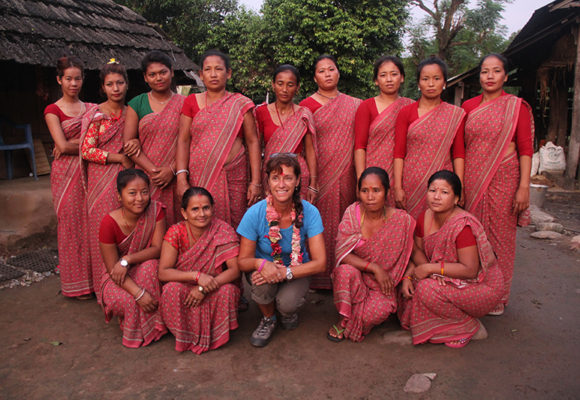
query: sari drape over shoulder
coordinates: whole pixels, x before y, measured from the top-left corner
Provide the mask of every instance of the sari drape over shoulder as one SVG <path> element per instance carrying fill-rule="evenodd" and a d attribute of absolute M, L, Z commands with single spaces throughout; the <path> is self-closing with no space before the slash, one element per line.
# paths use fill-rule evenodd
<path fill-rule="evenodd" d="M 254 107 L 254 103 L 250 99 L 240 94 L 228 93 L 221 99 L 197 112 L 192 122 L 189 162 L 189 185 L 205 187 L 215 199 L 214 215 L 236 227 L 239 223 L 246 209 L 247 181 L 247 174 L 248 164 L 245 150 L 243 146 L 231 161 L 226 164 L 227 159 L 243 122 L 245 113 Z"/>
<path fill-rule="evenodd" d="M 144 312 L 134 299 L 132 295 L 114 283 L 105 269 L 102 273 L 102 285 L 101 292 L 102 306 L 108 323 L 114 315 L 118 317 L 120 326 L 123 332 L 122 345 L 131 348 L 142 347 L 160 339 L 167 331 L 162 319 L 160 309 L 150 313 Z M 120 257 L 138 252 L 150 246 L 154 231 L 158 213 L 163 205 L 152 200 L 147 209 L 140 217 L 132 233 L 125 238 L 118 246 Z M 128 272 L 128 276 L 141 288 L 146 290 L 155 300 L 159 301 L 161 292 L 158 277 L 158 268 L 159 260 L 155 259 L 131 267 Z"/>
<path fill-rule="evenodd" d="M 327 255 L 327 267 L 325 272 L 312 276 L 310 288 L 317 289 L 332 289 L 332 283 L 330 277 L 335 264 L 335 240 L 341 218 L 347 207 L 355 201 L 356 180 L 353 160 L 354 138 L 354 124 L 356 111 L 362 100 L 340 93 L 339 95 L 313 113 L 317 139 L 317 159 L 319 190 L 315 206 L 319 209 L 325 230 L 325 244 Z"/>
<path fill-rule="evenodd" d="M 369 262 L 378 263 L 392 279 L 395 288 L 400 283 L 407 266 L 413 247 L 413 234 L 415 227 L 415 220 L 403 210 L 397 210 L 371 238 L 363 239 L 360 226 L 360 216 L 359 203 L 353 203 L 345 212 L 339 227 L 337 238 L 336 253 L 337 265 L 332 274 L 335 305 L 339 313 L 343 317 L 342 326 L 345 330 L 344 336 L 354 341 L 361 341 L 370 331 L 373 327 L 385 321 L 389 315 L 397 310 L 397 301 L 396 288 L 386 295 L 382 293 L 372 273 L 362 272 L 349 264 L 339 264 L 347 255 L 352 253 Z"/>
<path fill-rule="evenodd" d="M 180 116 L 185 97 L 179 94 L 174 94 L 163 110 L 158 113 L 150 113 L 143 117 L 139 122 L 139 137 L 143 151 L 152 162 L 157 166 L 170 167 L 175 159 L 179 129 Z M 162 202 L 167 208 L 167 221 L 168 225 L 174 224 L 180 216 L 180 202 L 175 196 L 176 181 L 174 178 L 171 183 L 163 189 L 159 189 L 156 185 L 151 184 L 151 198 Z"/>
<path fill-rule="evenodd" d="M 474 216 L 464 210 L 454 215 L 436 232 L 423 237 L 425 255 L 430 263 L 439 263 L 443 261 L 450 263 L 458 262 L 456 242 L 457 237 L 466 226 L 470 227 L 475 237 L 480 261 L 480 269 L 476 278 L 467 280 L 454 279 L 445 277 L 446 285 L 441 286 L 435 278 L 427 278 L 416 282 L 414 295 L 402 308 L 399 317 L 403 327 L 411 330 L 414 344 L 429 342 L 434 343 L 443 343 L 472 337 L 480 327 L 477 319 L 489 313 L 499 302 L 503 293 L 503 278 L 491 245 L 487 238 L 482 225 Z"/>
<path fill-rule="evenodd" d="M 51 187 L 53 202 L 58 222 L 57 227 L 59 267 L 62 295 L 69 297 L 73 297 L 90 294 L 94 291 L 89 250 L 86 244 L 87 230 L 87 218 L 85 208 L 85 193 L 81 179 L 81 165 L 79 161 L 79 155 L 62 154 L 59 158 L 54 160 L 51 167 Z M 80 139 L 83 115 L 61 122 L 66 140 Z M 87 110 L 95 106 L 94 104 L 85 103 Z"/>
<path fill-rule="evenodd" d="M 113 210 L 119 207 L 116 185 L 117 173 L 124 168 L 120 163 L 100 164 L 84 161 L 81 156 L 82 176 L 86 191 L 86 197 L 85 202 L 88 221 L 87 242 L 89 246 L 93 283 L 99 304 L 101 291 L 97 289 L 102 286 L 102 271 L 106 269 L 101 256 L 98 238 L 100 224 L 104 216 Z M 114 153 L 122 153 L 123 146 L 122 135 L 125 119 L 126 110 L 124 110 L 120 118 L 113 122 L 111 126 L 98 137 L 97 147 L 102 150 Z M 83 116 L 81 144 L 91 125 L 99 123 L 108 117 L 100 111 L 96 104 Z"/>
<path fill-rule="evenodd" d="M 197 286 L 190 283 L 170 282 L 164 285 L 161 304 L 161 310 L 165 323 L 176 338 L 176 350 L 181 352 L 189 350 L 197 354 L 220 347 L 229 341 L 229 331 L 238 328 L 237 310 L 240 293 L 240 288 L 230 283 L 222 285 L 219 289 L 206 295 L 199 306 L 193 307 L 184 307 L 184 302 L 191 290 Z M 223 271 L 225 261 L 238 256 L 239 250 L 239 238 L 230 225 L 214 217 L 213 221 L 196 243 L 188 250 L 179 253 L 176 268 L 182 271 L 198 271 L 215 277 Z M 185 221 L 169 229 L 186 230 Z"/>
<path fill-rule="evenodd" d="M 462 120 L 465 113 L 461 108 L 442 102 L 439 106 L 419 118 L 410 124 L 407 135 L 407 153 L 404 160 L 403 175 L 403 187 L 407 200 L 407 210 L 413 218 L 417 218 L 421 212 L 426 209 L 426 201 L 425 196 L 428 179 L 433 173 L 444 169 L 454 171 L 451 159 L 451 149 L 455 136 L 461 125 Z"/>
<path fill-rule="evenodd" d="M 267 178 L 265 175 L 265 166 L 272 154 L 279 153 L 296 153 L 298 147 L 308 132 L 311 133 L 316 153 L 316 133 L 312 111 L 305 107 L 299 107 L 294 114 L 287 119 L 272 135 L 265 147 L 264 154 L 264 161 L 263 165 L 264 171 L 263 175 L 264 187 L 267 188 Z M 304 154 L 297 154 L 301 170 L 301 197 L 305 199 L 307 192 L 310 178 L 310 174 Z"/>
<path fill-rule="evenodd" d="M 521 107 L 528 107 L 532 116 L 530 106 L 520 98 L 510 95 L 505 95 L 481 105 L 468 114 L 465 126 L 465 143 L 466 147 L 465 170 L 465 208 L 480 220 L 496 253 L 499 265 L 504 277 L 505 291 L 502 303 L 507 304 L 509 296 L 514 267 L 516 239 L 516 227 L 519 217 L 512 214 L 513 207 L 512 203 L 520 181 L 520 172 L 517 151 L 507 155 L 508 148 L 514 137 Z M 533 116 L 531 120 L 532 131 L 531 140 L 533 140 Z"/>
<path fill-rule="evenodd" d="M 414 101 L 404 97 L 399 97 L 398 99 L 379 114 L 372 122 L 369 128 L 369 132 L 366 153 L 366 167 L 376 166 L 385 170 L 388 174 L 390 182 L 394 182 L 393 169 L 395 138 L 395 123 L 400 110 Z M 387 204 L 392 207 L 395 205 L 394 199 L 392 191 L 388 191 Z"/>

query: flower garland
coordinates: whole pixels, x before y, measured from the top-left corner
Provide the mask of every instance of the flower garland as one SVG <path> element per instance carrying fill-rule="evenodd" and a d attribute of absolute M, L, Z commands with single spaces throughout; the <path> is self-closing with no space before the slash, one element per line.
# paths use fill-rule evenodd
<path fill-rule="evenodd" d="M 269 234 L 264 236 L 271 241 L 273 263 L 280 267 L 284 267 L 282 260 L 282 250 L 279 242 L 281 238 L 279 223 L 280 215 L 274 208 L 272 196 L 271 194 L 266 197 L 267 204 L 266 211 L 266 216 L 269 228 Z M 300 230 L 296 225 L 296 212 L 293 206 L 291 213 L 291 217 L 293 224 L 293 229 L 291 245 L 292 252 L 290 256 L 292 266 L 300 265 L 302 262 L 303 255 L 301 251 L 300 240 Z M 298 220 L 302 220 L 302 215 L 301 213 Z"/>

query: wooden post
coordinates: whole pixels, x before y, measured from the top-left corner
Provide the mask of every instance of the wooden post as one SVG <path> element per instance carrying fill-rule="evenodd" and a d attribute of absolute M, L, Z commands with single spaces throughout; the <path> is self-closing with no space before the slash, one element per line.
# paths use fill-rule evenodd
<path fill-rule="evenodd" d="M 575 28 L 576 52 L 575 72 L 574 81 L 574 91 L 573 110 L 571 128 L 570 141 L 568 149 L 566 177 L 573 179 L 576 179 L 576 173 L 580 156 L 580 42 L 579 27 L 578 22 Z"/>

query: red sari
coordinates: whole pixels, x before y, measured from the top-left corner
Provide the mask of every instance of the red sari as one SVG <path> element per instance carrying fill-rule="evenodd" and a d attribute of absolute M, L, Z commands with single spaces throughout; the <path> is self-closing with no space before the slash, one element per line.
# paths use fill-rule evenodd
<path fill-rule="evenodd" d="M 206 295 L 200 305 L 195 307 L 185 307 L 183 303 L 190 292 L 196 285 L 179 282 L 170 282 L 164 285 L 161 304 L 161 313 L 169 329 L 176 338 L 176 350 L 181 352 L 189 350 L 197 354 L 220 347 L 229 341 L 229 331 L 238 328 L 237 312 L 240 290 L 236 285 L 230 283 L 222 285 L 219 289 Z M 239 252 L 239 238 L 230 225 L 218 219 L 214 218 L 211 224 L 199 239 L 190 248 L 187 234 L 186 221 L 181 222 L 171 227 L 164 239 L 178 250 L 178 257 L 176 269 L 183 271 L 200 271 L 215 277 L 223 271 L 223 264 L 228 260 L 237 256 Z"/>
<path fill-rule="evenodd" d="M 83 166 L 83 179 L 86 190 L 86 210 L 88 218 L 88 226 L 86 239 L 89 246 L 93 283 L 98 302 L 101 303 L 101 291 L 97 289 L 102 286 L 102 272 L 106 269 L 101 256 L 98 237 L 100 224 L 104 216 L 113 210 L 119 207 L 118 195 L 116 187 L 116 180 L 118 172 L 124 168 L 120 163 L 102 164 L 82 160 Z M 99 136 L 95 146 L 101 150 L 116 153 L 122 153 L 123 146 L 122 135 L 125 119 L 126 110 L 124 110 L 120 118 L 112 123 L 110 127 Z M 84 140 L 85 136 L 92 125 L 99 124 L 106 119 L 111 119 L 101 112 L 96 104 L 83 116 L 81 144 Z"/>
<path fill-rule="evenodd" d="M 409 125 L 407 136 L 407 153 L 404 160 L 403 175 L 403 189 L 406 195 L 408 213 L 416 219 L 422 211 L 426 210 L 426 202 L 425 195 L 429 177 L 434 173 L 443 169 L 453 171 L 453 167 L 451 159 L 451 148 L 456 134 L 464 134 L 458 131 L 465 113 L 462 109 L 442 101 L 439 106 L 420 117 Z"/>
<path fill-rule="evenodd" d="M 415 226 L 415 220 L 403 210 L 397 210 L 371 238 L 363 240 L 360 225 L 360 206 L 358 202 L 348 207 L 339 227 L 336 252 L 337 265 L 332 274 L 335 305 L 339 313 L 343 317 L 342 326 L 345 330 L 344 336 L 354 341 L 362 341 L 374 326 L 378 325 L 385 321 L 389 315 L 397 310 L 397 297 L 395 289 L 387 295 L 383 294 L 372 273 L 363 273 L 353 266 L 340 263 L 348 254 L 352 253 L 367 261 L 379 264 L 391 278 L 395 287 L 400 283 L 406 269 L 413 247 L 413 234 Z"/>
<path fill-rule="evenodd" d="M 477 319 L 492 311 L 503 295 L 503 278 L 491 245 L 480 222 L 468 212 L 462 210 L 450 217 L 438 231 L 424 237 L 423 241 L 425 254 L 430 263 L 437 263 L 444 261 L 450 263 L 458 262 L 456 242 L 457 237 L 466 226 L 470 227 L 476 240 L 481 267 L 476 278 L 467 280 L 456 279 L 445 277 L 446 285 L 441 286 L 435 278 L 427 278 L 416 282 L 414 295 L 401 309 L 399 317 L 403 328 L 411 330 L 414 344 L 429 342 L 440 343 L 470 338 L 478 331 L 480 325 Z"/>
<path fill-rule="evenodd" d="M 81 170 L 79 160 L 79 155 L 62 154 L 59 158 L 53 161 L 51 169 L 51 186 L 53 201 L 58 223 L 57 228 L 59 263 L 58 267 L 60 275 L 62 295 L 69 297 L 75 297 L 89 294 L 94 291 L 89 252 L 85 242 L 87 225 L 86 213 L 84 208 L 85 194 L 81 180 Z M 81 122 L 87 111 L 83 115 L 66 120 L 61 123 L 62 129 L 67 140 L 80 139 L 81 133 Z M 96 105 L 85 103 L 87 110 Z"/>
<path fill-rule="evenodd" d="M 313 116 L 310 110 L 305 107 L 299 107 L 292 116 L 285 121 L 282 126 L 278 127 L 266 144 L 264 151 L 264 170 L 263 177 L 264 187 L 267 187 L 267 178 L 265 174 L 265 167 L 267 162 L 274 153 L 295 153 L 302 142 L 307 133 L 310 133 L 316 150 L 315 129 Z M 301 197 L 305 199 L 307 194 L 310 177 L 308 166 L 303 154 L 297 154 L 301 170 Z"/>
<path fill-rule="evenodd" d="M 99 291 L 107 323 L 116 315 L 123 333 L 122 345 L 131 348 L 142 347 L 160 339 L 167 331 L 162 319 L 160 309 L 150 313 L 144 312 L 130 293 L 114 283 L 105 269 L 102 273 L 102 286 Z M 132 233 L 127 236 L 118 246 L 120 257 L 138 252 L 150 246 L 154 231 L 158 214 L 163 206 L 155 201 L 151 201 L 150 205 L 140 217 Z M 154 299 L 159 301 L 161 292 L 158 277 L 158 266 L 159 262 L 156 258 L 131 267 L 127 274 L 139 287 L 146 290 Z"/>
<path fill-rule="evenodd" d="M 312 276 L 310 287 L 314 289 L 332 289 L 332 283 L 330 277 L 335 265 L 335 240 L 341 218 L 347 207 L 355 201 L 356 180 L 353 159 L 355 113 L 362 100 L 340 93 L 336 97 L 321 107 L 315 110 L 313 114 L 317 138 L 317 158 L 319 191 L 316 202 L 316 206 L 320 212 L 325 231 L 325 244 L 327 256 L 327 267 L 325 272 Z"/>
<path fill-rule="evenodd" d="M 388 174 L 390 182 L 394 182 L 393 167 L 395 139 L 395 123 L 400 110 L 404 107 L 413 103 L 413 100 L 405 97 L 399 97 L 398 99 L 379 114 L 372 122 L 369 128 L 368 140 L 366 154 L 366 167 L 376 166 L 385 170 Z M 387 204 L 392 207 L 395 205 L 393 191 L 389 191 L 387 199 Z"/>
<path fill-rule="evenodd" d="M 155 165 L 169 167 L 175 159 L 181 111 L 185 99 L 184 95 L 174 94 L 169 102 L 161 112 L 148 114 L 139 121 L 139 137 L 143 151 L 147 156 Z M 151 185 L 151 199 L 161 201 L 167 208 L 167 222 L 170 226 L 178 221 L 181 217 L 180 208 L 181 210 L 180 202 L 175 196 L 176 181 L 174 178 L 171 183 L 162 190 L 155 185 Z"/>
<path fill-rule="evenodd" d="M 479 106 L 468 114 L 465 126 L 465 143 L 466 147 L 465 170 L 465 208 L 481 221 L 498 259 L 499 265 L 504 277 L 505 291 L 502 303 L 507 304 L 513 275 L 516 243 L 516 227 L 518 223 L 518 216 L 512 213 L 512 203 L 520 181 L 520 172 L 517 151 L 506 155 L 508 148 L 514 137 L 521 106 L 527 107 L 530 112 L 532 132 L 530 138 L 533 142 L 533 119 L 530 106 L 520 98 L 510 95 L 504 95 Z M 520 219 L 520 225 L 528 225 Z"/>
<path fill-rule="evenodd" d="M 192 122 L 189 164 L 189 182 L 191 186 L 200 186 L 205 188 L 211 193 L 215 200 L 214 215 L 234 226 L 238 225 L 246 209 L 247 203 L 247 160 L 244 146 L 235 156 L 233 160 L 225 164 L 244 119 L 245 113 L 254 107 L 253 101 L 240 94 L 227 93 L 221 99 L 197 112 Z"/>

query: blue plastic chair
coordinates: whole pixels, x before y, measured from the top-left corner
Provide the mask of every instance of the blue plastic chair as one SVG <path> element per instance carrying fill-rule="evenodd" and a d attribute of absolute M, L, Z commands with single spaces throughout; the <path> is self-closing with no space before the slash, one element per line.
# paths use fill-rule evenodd
<path fill-rule="evenodd" d="M 32 169 L 35 180 L 38 180 L 35 158 L 34 147 L 31 129 L 31 124 L 14 124 L 4 118 L 0 118 L 0 150 L 5 152 L 5 157 L 7 176 L 8 180 L 13 180 L 13 164 L 12 151 L 16 150 L 25 149 L 29 150 L 32 163 Z M 1 130 L 7 126 L 12 128 L 15 130 L 23 130 L 25 134 L 25 142 L 22 142 L 14 144 L 5 144 Z"/>

